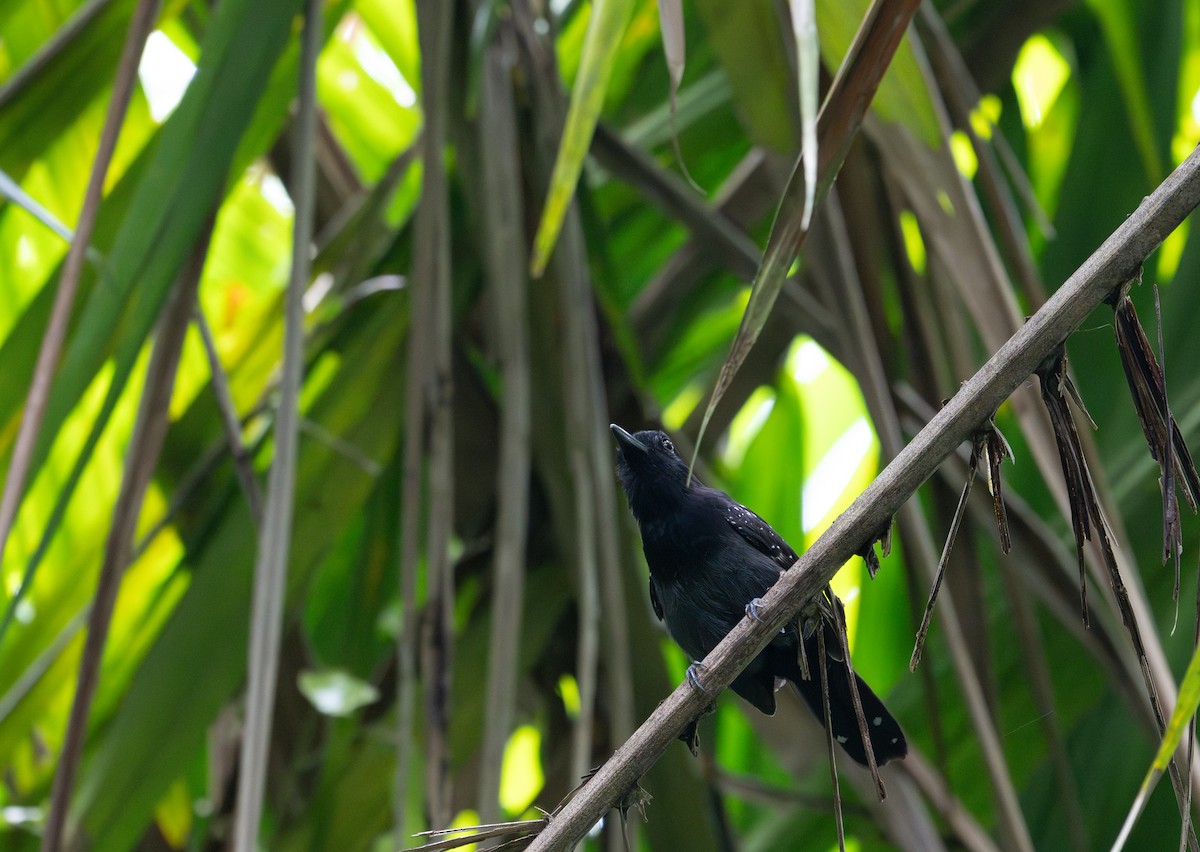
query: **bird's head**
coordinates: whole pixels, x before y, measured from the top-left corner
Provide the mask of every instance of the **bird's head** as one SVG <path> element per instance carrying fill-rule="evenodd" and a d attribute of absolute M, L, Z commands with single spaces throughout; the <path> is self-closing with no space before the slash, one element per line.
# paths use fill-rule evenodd
<path fill-rule="evenodd" d="M 688 465 L 677 453 L 671 440 L 663 431 L 647 430 L 631 434 L 616 424 L 611 424 L 611 429 L 618 445 L 617 460 L 617 472 L 634 516 L 641 522 L 648 520 L 651 513 L 675 506 L 688 490 Z"/>

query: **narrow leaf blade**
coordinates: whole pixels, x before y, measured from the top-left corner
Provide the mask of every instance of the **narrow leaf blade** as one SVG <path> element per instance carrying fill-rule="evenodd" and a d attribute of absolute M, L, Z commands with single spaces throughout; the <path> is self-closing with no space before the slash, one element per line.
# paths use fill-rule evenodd
<path fill-rule="evenodd" d="M 551 179 L 551 185 L 534 243 L 531 272 L 537 278 L 543 273 L 560 231 L 589 147 L 602 105 L 614 58 L 634 6 L 632 0 L 598 0 L 593 7 L 569 109 Z"/>

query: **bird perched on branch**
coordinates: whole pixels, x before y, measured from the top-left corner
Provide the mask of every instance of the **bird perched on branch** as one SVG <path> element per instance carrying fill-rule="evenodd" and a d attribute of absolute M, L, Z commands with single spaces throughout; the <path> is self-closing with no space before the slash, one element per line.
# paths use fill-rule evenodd
<path fill-rule="evenodd" d="M 797 559 L 795 551 L 765 521 L 721 491 L 703 486 L 694 477 L 688 482 L 688 465 L 676 452 L 670 438 L 662 431 L 642 431 L 632 435 L 613 423 L 611 428 L 618 443 L 617 472 L 640 530 L 650 573 L 650 597 L 655 614 L 664 621 L 671 636 L 694 662 L 704 659 L 748 612 L 755 616 L 759 599 Z M 777 683 L 790 682 L 818 719 L 825 723 L 820 673 L 814 668 L 808 680 L 801 673 L 800 644 L 814 667 L 818 659 L 818 630 L 824 630 L 832 734 L 850 757 L 864 766 L 868 762 L 852 699 L 850 671 L 842 654 L 839 634 L 826 618 L 801 624 L 798 619 L 788 624 L 731 683 L 732 690 L 768 716 L 775 712 Z M 907 754 L 907 743 L 897 721 L 862 679 L 854 674 L 875 759 L 879 765 Z M 689 680 L 697 684 L 695 667 L 689 669 Z"/>

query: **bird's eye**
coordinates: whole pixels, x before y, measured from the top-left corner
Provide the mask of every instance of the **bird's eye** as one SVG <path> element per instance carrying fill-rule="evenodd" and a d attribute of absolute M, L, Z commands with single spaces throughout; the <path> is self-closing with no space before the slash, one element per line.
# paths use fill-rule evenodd
<path fill-rule="evenodd" d="M 663 438 L 663 445 L 666 450 L 672 453 L 676 451 L 672 442 L 669 438 Z"/>

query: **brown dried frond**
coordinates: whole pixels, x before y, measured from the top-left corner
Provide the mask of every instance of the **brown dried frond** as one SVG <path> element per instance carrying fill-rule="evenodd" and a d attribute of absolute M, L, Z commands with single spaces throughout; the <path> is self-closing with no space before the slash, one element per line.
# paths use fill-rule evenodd
<path fill-rule="evenodd" d="M 993 499 L 993 506 L 1002 552 L 1008 554 L 1011 550 L 1011 538 L 1003 496 L 1001 472 L 1001 464 L 1006 456 L 1010 461 L 1015 461 L 1010 445 L 996 426 L 993 416 L 976 435 L 978 450 L 973 449 L 972 456 L 973 463 L 977 463 L 976 454 L 980 455 L 985 462 L 985 469 L 988 475 L 988 487 Z"/>
<path fill-rule="evenodd" d="M 833 614 L 833 623 L 840 641 L 840 648 L 859 730 L 867 760 L 867 764 L 874 782 L 879 800 L 883 801 L 887 796 L 886 789 L 880 776 L 858 688 L 858 679 L 855 675 L 851 658 L 843 603 L 834 593 L 830 586 L 826 586 L 825 595 Z M 831 720 L 828 710 L 828 698 L 826 695 L 826 719 Z M 828 722 L 826 726 L 832 730 L 832 723 Z"/>
<path fill-rule="evenodd" d="M 413 852 L 442 852 L 493 839 L 515 835 L 496 849 L 519 849 L 529 844 L 540 830 L 549 823 L 549 815 L 540 819 L 495 823 L 461 828 L 433 830 L 417 833 L 417 837 L 440 838 L 431 842 L 415 848 Z"/>
<path fill-rule="evenodd" d="M 1183 436 L 1169 407 L 1165 379 L 1165 357 L 1161 337 L 1161 317 L 1156 288 L 1155 302 L 1158 319 L 1161 363 L 1152 349 L 1129 295 L 1131 280 L 1116 288 L 1107 301 L 1114 311 L 1114 332 L 1119 355 L 1140 425 L 1152 457 L 1159 466 L 1163 508 L 1163 563 L 1173 557 L 1175 564 L 1174 600 L 1178 600 L 1182 544 L 1176 483 L 1180 484 L 1189 506 L 1195 513 L 1200 495 L 1200 479 Z"/>
<path fill-rule="evenodd" d="M 1083 540 L 1091 540 L 1092 531 L 1097 533 L 1100 552 L 1121 617 L 1129 635 L 1142 672 L 1145 686 L 1159 732 L 1165 731 L 1165 715 L 1145 652 L 1143 640 L 1112 546 L 1111 536 L 1100 506 L 1067 402 L 1068 395 L 1085 416 L 1091 420 L 1068 374 L 1065 350 L 1061 345 L 1057 351 L 1045 359 L 1035 372 L 1041 380 L 1043 400 L 1051 417 L 1066 481 L 1078 555 L 1084 623 L 1088 624 L 1084 570 Z M 1167 767 L 1179 803 L 1187 801 L 1187 791 L 1175 758 Z M 1187 840 L 1189 849 L 1197 849 L 1194 832 L 1189 831 Z"/>
<path fill-rule="evenodd" d="M 1090 625 L 1087 597 L 1083 542 L 1091 540 L 1092 524 L 1094 519 L 1102 526 L 1093 483 L 1067 400 L 1068 395 L 1091 425 L 1095 427 L 1067 371 L 1065 347 L 1061 346 L 1044 360 L 1035 371 L 1040 380 L 1042 398 L 1050 417 L 1064 475 L 1078 560 L 1081 611 L 1084 625 Z"/>
<path fill-rule="evenodd" d="M 840 792 L 840 785 L 836 769 L 836 748 L 831 724 L 825 724 L 825 728 L 831 780 L 833 788 L 835 822 L 839 851 L 845 852 L 845 837 Z M 826 720 L 832 719 L 829 692 L 827 653 L 824 627 L 819 625 L 817 632 L 818 654 L 818 667 L 820 674 L 824 716 Z M 866 748 L 871 749 L 869 743 Z"/>
<path fill-rule="evenodd" d="M 1197 502 L 1200 497 L 1200 479 L 1183 436 L 1168 407 L 1163 370 L 1148 340 L 1128 293 L 1132 282 L 1126 282 L 1112 294 L 1108 301 L 1114 312 L 1114 331 L 1120 357 L 1140 423 L 1152 456 L 1162 469 L 1173 456 L 1185 498 L 1193 511 L 1197 511 Z"/>
<path fill-rule="evenodd" d="M 931 623 L 932 614 L 953 546 L 971 493 L 974 480 L 982 462 L 987 474 L 1002 550 L 1006 555 L 1011 549 L 1011 539 L 1002 491 L 1000 467 L 1005 456 L 1012 460 L 1013 454 L 1006 440 L 996 427 L 993 415 L 972 437 L 972 448 L 968 464 L 967 477 L 950 525 L 920 626 L 917 633 L 909 665 L 910 670 L 915 672 L 920 662 Z"/>

